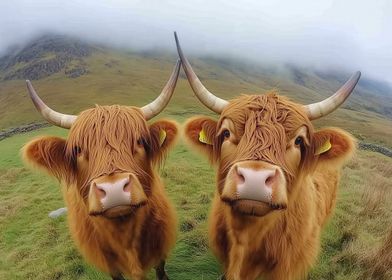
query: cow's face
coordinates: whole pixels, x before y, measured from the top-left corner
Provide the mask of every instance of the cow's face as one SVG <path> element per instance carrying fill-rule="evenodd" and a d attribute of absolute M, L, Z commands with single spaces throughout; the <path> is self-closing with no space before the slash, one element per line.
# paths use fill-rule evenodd
<path fill-rule="evenodd" d="M 78 196 L 76 203 L 82 202 L 86 207 L 88 214 L 104 216 L 109 218 L 118 217 L 134 213 L 135 209 L 146 204 L 151 194 L 153 184 L 152 180 L 156 179 L 152 171 L 153 165 L 161 161 L 175 140 L 177 133 L 177 127 L 175 123 L 168 121 L 158 121 L 148 126 L 147 121 L 161 112 L 169 102 L 174 92 L 180 69 L 180 64 L 178 60 L 168 81 L 158 97 L 152 102 L 140 108 L 116 105 L 98 107 L 82 112 L 79 116 L 64 114 L 53 110 L 45 104 L 37 94 L 30 81 L 26 81 L 29 94 L 35 106 L 42 116 L 54 125 L 64 128 L 71 129 L 68 140 L 55 137 L 43 137 L 32 141 L 24 147 L 24 159 L 36 166 L 43 168 L 63 182 L 70 188 L 76 188 Z"/>
<path fill-rule="evenodd" d="M 327 158 L 340 149 L 347 149 L 351 140 L 345 134 L 335 130 L 326 130 L 314 133 L 313 127 L 301 106 L 273 93 L 261 96 L 242 96 L 229 102 L 221 114 L 218 122 L 204 117 L 195 118 L 188 121 L 185 127 L 185 134 L 192 144 L 198 147 L 208 155 L 212 162 L 218 164 L 218 190 L 221 200 L 229 204 L 236 212 L 247 215 L 263 216 L 273 211 L 287 208 L 292 197 L 301 192 L 303 180 L 313 169 L 320 156 Z"/>
<path fill-rule="evenodd" d="M 77 188 L 80 197 L 90 215 L 100 215 L 112 218 L 131 214 L 147 202 L 152 190 L 152 169 L 155 163 L 159 163 L 175 140 L 177 133 L 177 127 L 175 123 L 168 121 L 159 121 L 148 125 L 140 109 L 134 107 L 118 106 L 95 107 L 97 108 L 86 110 L 80 114 L 72 126 L 67 140 L 54 137 L 44 137 L 34 140 L 26 145 L 24 152 L 25 159 L 45 169 L 50 173 L 66 183 L 68 188 Z"/>
<path fill-rule="evenodd" d="M 314 133 L 310 120 L 314 120 L 329 114 L 340 106 L 352 92 L 360 77 L 360 72 L 356 72 L 334 95 L 320 102 L 306 105 L 296 104 L 273 93 L 262 96 L 242 96 L 229 102 L 216 96 L 203 85 L 197 76 L 182 50 L 176 32 L 175 34 L 177 49 L 183 68 L 189 83 L 198 99 L 208 108 L 221 116 L 217 122 L 205 117 L 191 119 L 185 126 L 185 134 L 192 144 L 207 154 L 211 161 L 218 164 L 218 193 L 222 201 L 227 202 L 236 213 L 247 215 L 264 216 L 274 210 L 290 207 L 290 202 L 295 200 L 295 196 L 301 192 L 301 179 L 311 172 L 317 161 L 340 159 L 351 154 L 354 143 L 349 135 L 339 130 L 331 129 Z"/>

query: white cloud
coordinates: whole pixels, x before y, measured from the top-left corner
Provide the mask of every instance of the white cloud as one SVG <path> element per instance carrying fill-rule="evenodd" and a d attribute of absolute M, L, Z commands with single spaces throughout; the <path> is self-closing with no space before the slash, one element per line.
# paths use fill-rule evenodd
<path fill-rule="evenodd" d="M 178 30 L 183 46 L 188 52 L 194 52 L 216 54 L 220 53 L 255 59 L 259 61 L 292 62 L 305 66 L 310 65 L 330 67 L 343 67 L 348 70 L 362 70 L 365 75 L 392 82 L 392 1 L 386 0 L 371 1 L 357 0 L 336 1 L 289 0 L 267 1 L 250 0 L 244 1 L 220 1 L 197 0 L 192 1 L 174 0 L 133 1 L 85 0 L 74 1 L 45 0 L 14 0 L 0 2 L 0 53 L 11 45 L 22 42 L 44 31 L 52 31 L 71 34 L 110 44 L 139 48 L 152 48 L 161 47 L 174 50 L 173 30 Z"/>

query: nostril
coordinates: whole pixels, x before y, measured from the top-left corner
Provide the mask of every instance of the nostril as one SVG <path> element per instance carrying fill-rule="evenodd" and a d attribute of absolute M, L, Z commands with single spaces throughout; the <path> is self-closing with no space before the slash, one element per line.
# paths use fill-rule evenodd
<path fill-rule="evenodd" d="M 272 173 L 274 174 L 272 174 L 266 178 L 265 183 L 266 185 L 270 187 L 274 182 L 277 176 L 278 170 L 276 170 Z"/>
<path fill-rule="evenodd" d="M 128 183 L 124 185 L 123 190 L 125 192 L 126 192 L 130 193 L 131 191 L 131 183 Z"/>
<path fill-rule="evenodd" d="M 102 189 L 97 186 L 95 186 L 95 191 L 98 197 L 100 198 L 104 198 L 106 195 L 106 194 L 105 190 Z"/>
<path fill-rule="evenodd" d="M 236 175 L 237 183 L 239 184 L 243 184 L 245 182 L 245 178 L 241 169 L 237 167 L 236 168 L 236 173 L 237 177 Z"/>
<path fill-rule="evenodd" d="M 243 175 L 239 174 L 238 176 L 238 180 L 240 184 L 243 184 L 245 181 L 245 177 Z"/>
<path fill-rule="evenodd" d="M 123 192 L 128 193 L 132 192 L 131 191 L 132 178 L 131 175 L 127 178 L 128 179 L 124 181 L 123 190 Z"/>
<path fill-rule="evenodd" d="M 266 179 L 265 183 L 268 187 L 269 186 L 273 183 L 274 177 L 275 176 L 270 176 Z"/>

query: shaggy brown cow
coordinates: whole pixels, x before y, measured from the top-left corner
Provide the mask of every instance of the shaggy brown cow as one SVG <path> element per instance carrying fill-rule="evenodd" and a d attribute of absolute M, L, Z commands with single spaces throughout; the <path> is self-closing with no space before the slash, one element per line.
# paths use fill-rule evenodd
<path fill-rule="evenodd" d="M 220 115 L 218 122 L 206 117 L 197 117 L 188 121 L 185 127 L 185 134 L 191 145 L 206 154 L 212 163 L 217 165 L 217 187 L 210 218 L 209 236 L 212 249 L 224 266 L 226 279 L 243 279 L 252 280 L 262 276 L 266 279 L 297 279 L 304 278 L 315 261 L 320 245 L 320 232 L 335 205 L 337 188 L 343 163 L 352 155 L 355 149 L 355 142 L 349 134 L 336 128 L 332 128 L 315 131 L 311 121 L 329 113 L 341 105 L 354 88 L 360 76 L 359 71 L 333 96 L 319 103 L 303 106 L 273 92 L 262 95 L 243 95 L 228 102 L 216 97 L 205 88 L 197 77 L 182 52 L 176 37 L 178 51 L 189 82 L 196 95 L 204 105 Z"/>
<path fill-rule="evenodd" d="M 178 129 L 175 123 L 164 120 L 148 125 L 147 120 L 159 114 L 168 103 L 174 91 L 181 63 L 178 61 L 167 84 L 158 98 L 150 104 L 140 108 L 115 105 L 111 106 L 99 106 L 83 111 L 77 116 L 65 115 L 54 111 L 45 105 L 36 93 L 29 81 L 27 83 L 29 93 L 36 107 L 46 119 L 56 125 L 71 129 L 67 140 L 56 137 L 42 137 L 31 141 L 24 148 L 23 152 L 25 161 L 46 170 L 64 184 L 63 193 L 68 209 L 68 222 L 72 237 L 83 256 L 99 269 L 111 275 L 112 279 L 121 279 L 125 276 L 135 279 L 143 279 L 148 270 L 155 265 L 157 279 L 168 279 L 164 269 L 165 260 L 170 250 L 174 246 L 176 233 L 176 219 L 174 210 L 168 200 L 162 183 L 154 167 L 161 162 L 167 152 L 174 144 Z"/>

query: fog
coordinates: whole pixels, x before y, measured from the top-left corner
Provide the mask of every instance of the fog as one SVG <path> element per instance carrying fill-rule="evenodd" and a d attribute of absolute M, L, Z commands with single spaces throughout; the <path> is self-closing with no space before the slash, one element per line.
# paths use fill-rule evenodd
<path fill-rule="evenodd" d="M 392 82 L 392 1 L 386 0 L 365 1 L 358 0 L 332 1 L 296 0 L 260 1 L 256 0 L 238 1 L 213 1 L 203 0 L 193 1 L 155 0 L 147 1 L 71 0 L 67 1 L 49 0 L 0 0 L 0 54 L 4 54 L 6 50 L 24 42 L 44 32 L 52 32 L 72 35 L 110 45 L 138 49 L 162 48 L 175 51 L 173 31 L 177 31 L 186 53 L 217 55 L 228 55 L 263 63 L 294 63 L 300 66 L 311 66 L 321 68 L 343 69 L 349 71 L 361 70 L 365 76 Z"/>

